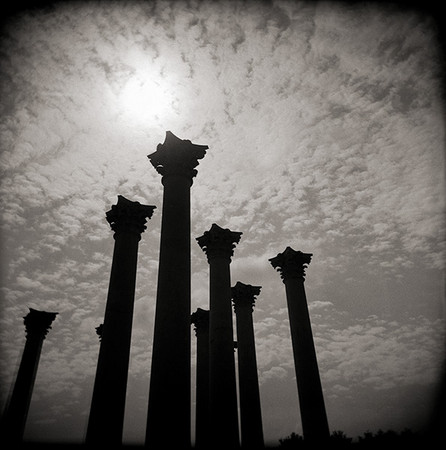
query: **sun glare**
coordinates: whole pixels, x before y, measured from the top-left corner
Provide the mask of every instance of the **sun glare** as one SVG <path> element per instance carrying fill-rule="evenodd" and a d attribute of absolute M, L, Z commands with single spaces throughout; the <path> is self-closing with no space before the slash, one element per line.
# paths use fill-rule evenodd
<path fill-rule="evenodd" d="M 171 108 L 173 97 L 166 87 L 159 81 L 145 80 L 138 77 L 134 77 L 127 82 L 121 94 L 121 98 L 122 106 L 126 115 L 132 120 L 146 122 L 155 119 L 164 119 Z"/>

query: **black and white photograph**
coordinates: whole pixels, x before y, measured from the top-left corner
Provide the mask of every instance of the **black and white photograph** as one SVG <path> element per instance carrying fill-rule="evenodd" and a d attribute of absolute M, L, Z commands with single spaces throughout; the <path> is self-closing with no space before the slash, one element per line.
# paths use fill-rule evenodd
<path fill-rule="evenodd" d="M 445 47 L 439 2 L 192 0 L 20 2 L 3 7 L 0 29 L 0 390 L 1 442 L 25 448 L 137 446 L 149 449 L 231 449 L 394 448 L 444 439 L 446 210 L 445 153 Z"/>

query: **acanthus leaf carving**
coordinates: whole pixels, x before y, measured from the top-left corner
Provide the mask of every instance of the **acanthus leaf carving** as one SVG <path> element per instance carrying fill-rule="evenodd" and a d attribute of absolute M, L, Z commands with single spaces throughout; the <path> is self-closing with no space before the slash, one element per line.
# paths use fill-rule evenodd
<path fill-rule="evenodd" d="M 146 228 L 146 219 L 150 219 L 156 206 L 143 205 L 136 201 L 131 201 L 120 195 L 118 195 L 118 201 L 116 205 L 112 205 L 111 209 L 106 214 L 106 220 L 109 222 L 110 226 L 115 233 L 123 232 L 132 232 L 140 235 Z"/>
<path fill-rule="evenodd" d="M 269 259 L 271 264 L 280 274 L 283 281 L 293 278 L 298 279 L 305 279 L 305 270 L 311 262 L 312 254 L 308 253 L 304 253 L 300 251 L 296 251 L 290 247 L 287 247 L 284 252 L 280 253 L 275 257 Z"/>
<path fill-rule="evenodd" d="M 204 234 L 196 239 L 198 244 L 206 254 L 209 261 L 216 257 L 231 258 L 236 244 L 239 243 L 242 233 L 240 232 L 234 232 L 228 229 L 223 229 L 214 223 L 209 231 L 204 232 Z"/>
<path fill-rule="evenodd" d="M 149 159 L 154 168 L 164 177 L 171 175 L 180 175 L 185 176 L 191 179 L 197 175 L 197 170 L 194 168 L 199 165 L 198 160 L 204 158 L 206 151 L 209 147 L 206 145 L 200 145 L 194 144 L 189 140 L 182 140 L 169 131 L 167 131 L 165 140 L 163 144 L 158 144 L 156 151 L 148 156 Z"/>

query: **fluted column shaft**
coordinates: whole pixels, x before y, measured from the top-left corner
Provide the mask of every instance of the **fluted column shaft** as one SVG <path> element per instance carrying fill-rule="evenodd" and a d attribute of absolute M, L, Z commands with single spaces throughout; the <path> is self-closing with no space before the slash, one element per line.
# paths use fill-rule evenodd
<path fill-rule="evenodd" d="M 114 237 L 115 241 L 109 286 L 103 325 L 101 331 L 101 342 L 86 438 L 87 443 L 96 445 L 113 444 L 118 445 L 122 443 L 122 439 L 131 339 L 137 266 L 138 246 L 142 233 L 145 228 L 146 217 L 150 218 L 155 207 L 142 205 L 137 202 L 131 202 L 123 197 L 118 195 L 118 204 L 107 213 L 107 219 L 115 232 Z"/>
<path fill-rule="evenodd" d="M 194 167 L 198 165 L 197 159 L 204 158 L 206 146 L 193 145 L 190 141 L 179 139 L 168 131 L 164 144 L 159 144 L 156 152 L 148 156 L 152 164 L 161 175 L 164 188 L 162 215 L 158 281 L 149 396 L 146 436 L 146 445 L 155 449 L 165 447 L 167 438 L 171 448 L 183 449 L 190 447 L 190 411 L 191 407 L 190 390 L 191 365 L 190 360 L 191 271 L 190 252 L 190 190 L 193 178 L 197 172 Z"/>
<path fill-rule="evenodd" d="M 196 312 L 191 315 L 191 320 L 195 327 L 197 342 L 196 385 L 196 405 L 195 448 L 205 449 L 209 448 L 210 443 L 209 436 L 209 311 L 198 308 Z"/>
<path fill-rule="evenodd" d="M 256 356 L 253 317 L 252 313 L 256 295 L 260 294 L 260 287 L 248 285 L 238 282 L 232 289 L 232 295 L 236 317 L 239 386 L 241 426 L 241 442 L 243 448 L 257 449 L 262 448 L 264 444 L 259 385 Z"/>
<path fill-rule="evenodd" d="M 329 440 L 329 430 L 322 389 L 312 331 L 304 284 L 305 269 L 310 262 L 312 254 L 299 253 L 288 247 L 283 253 L 269 260 L 273 266 L 278 269 L 281 274 L 285 286 L 290 325 L 299 401 L 304 439 L 308 442 L 317 444 Z"/>
<path fill-rule="evenodd" d="M 11 444 L 18 443 L 22 440 L 32 395 L 43 343 L 50 326 L 57 314 L 40 311 L 30 308 L 30 311 L 24 319 L 27 334 L 26 341 L 15 383 L 12 394 L 2 422 L 2 426 L 3 442 L 7 442 Z"/>
<path fill-rule="evenodd" d="M 230 264 L 234 246 L 239 240 L 241 233 L 232 232 L 213 224 L 210 230 L 197 240 L 201 248 L 206 252 L 210 268 L 210 309 L 209 332 L 209 375 L 210 431 L 212 442 L 212 448 L 230 449 L 239 447 L 239 434 L 234 349 L 234 345 L 231 298 Z"/>

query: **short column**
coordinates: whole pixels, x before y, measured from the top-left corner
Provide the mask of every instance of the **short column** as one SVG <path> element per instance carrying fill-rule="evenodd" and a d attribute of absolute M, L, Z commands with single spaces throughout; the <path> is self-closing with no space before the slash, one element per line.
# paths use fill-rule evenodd
<path fill-rule="evenodd" d="M 197 239 L 198 244 L 206 254 L 210 267 L 210 290 L 209 355 L 210 411 L 210 430 L 213 448 L 231 449 L 239 446 L 238 417 L 234 349 L 231 297 L 230 264 L 235 244 L 239 242 L 242 233 L 230 231 L 213 224 L 210 230 Z"/>
<path fill-rule="evenodd" d="M 191 323 L 194 324 L 197 341 L 196 383 L 196 413 L 195 436 L 195 448 L 208 449 L 210 444 L 209 439 L 209 311 L 198 308 L 191 316 Z"/>
<path fill-rule="evenodd" d="M 292 341 L 294 360 L 297 382 L 303 432 L 305 441 L 316 444 L 329 440 L 329 430 L 314 343 L 304 284 L 305 270 L 310 262 L 312 255 L 287 247 L 284 252 L 269 260 L 273 267 L 278 270 L 285 285 Z"/>
<path fill-rule="evenodd" d="M 103 325 L 97 328 L 101 341 L 91 406 L 86 438 L 86 443 L 96 445 L 118 445 L 122 444 L 122 438 L 131 338 L 134 304 L 138 249 L 141 234 L 146 228 L 146 220 L 151 218 L 155 206 L 149 206 L 130 201 L 119 195 L 117 205 L 113 205 L 111 210 L 106 213 L 106 218 L 114 232 L 115 241 L 109 287 Z"/>
<path fill-rule="evenodd" d="M 45 337 L 58 313 L 53 313 L 41 311 L 29 308 L 30 312 L 24 318 L 24 322 L 26 330 L 26 341 L 13 391 L 2 422 L 3 436 L 2 442 L 18 443 L 22 440 L 37 372 L 42 347 Z"/>
<path fill-rule="evenodd" d="M 263 432 L 258 375 L 256 357 L 255 342 L 253 320 L 252 314 L 256 296 L 260 293 L 261 287 L 249 285 L 239 282 L 231 289 L 234 308 L 236 316 L 237 343 L 238 359 L 239 387 L 241 426 L 241 442 L 243 448 L 258 449 L 264 447 Z"/>

